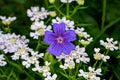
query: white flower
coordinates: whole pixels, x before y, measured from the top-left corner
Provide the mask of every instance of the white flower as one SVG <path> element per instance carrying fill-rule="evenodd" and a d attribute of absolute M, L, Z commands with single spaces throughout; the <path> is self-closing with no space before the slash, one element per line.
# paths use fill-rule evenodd
<path fill-rule="evenodd" d="M 110 59 L 110 57 L 106 55 L 100 53 L 100 48 L 94 48 L 95 54 L 93 54 L 95 60 L 104 60 L 102 61 L 107 62 L 108 59 Z"/>
<path fill-rule="evenodd" d="M 102 41 L 104 40 L 100 40 L 100 44 L 105 47 L 105 48 L 110 50 L 113 51 L 118 49 L 118 46 L 115 45 L 119 42 L 117 41 L 113 41 L 113 38 L 106 38 L 106 40 L 107 42 Z"/>
<path fill-rule="evenodd" d="M 107 62 L 108 59 L 110 59 L 110 56 L 107 56 L 103 55 L 102 60 L 105 62 Z"/>
<path fill-rule="evenodd" d="M 45 9 L 43 6 L 40 11 L 39 8 L 40 7 L 31 7 L 31 9 L 28 9 L 27 12 L 28 17 L 30 17 L 31 21 L 40 21 L 42 18 L 42 20 L 46 18 L 47 18 L 47 17 L 49 14 L 50 13 L 46 10 Z"/>
<path fill-rule="evenodd" d="M 93 38 L 89 38 L 86 40 L 82 39 L 78 41 L 83 45 L 86 46 L 90 44 L 93 40 Z"/>
<path fill-rule="evenodd" d="M 81 76 L 88 80 L 101 80 L 99 79 L 101 78 L 96 76 L 101 75 L 101 69 L 99 68 L 95 70 L 95 68 L 89 67 L 88 70 L 90 71 L 86 72 L 85 72 L 81 69 L 79 70 L 80 74 L 79 72 L 78 76 Z"/>
<path fill-rule="evenodd" d="M 10 17 L 6 18 L 6 16 L 0 16 L 0 20 L 1 19 L 3 24 L 6 25 L 10 25 L 11 22 L 17 19 L 15 18 L 17 17 Z"/>
<path fill-rule="evenodd" d="M 66 30 L 70 29 L 73 30 L 75 26 L 74 25 L 74 21 L 67 20 L 66 17 L 63 17 L 61 20 L 59 17 L 55 17 L 57 18 L 52 20 L 52 24 L 57 23 L 61 23 L 61 22 L 65 23 L 66 27 Z"/>
<path fill-rule="evenodd" d="M 48 26 L 47 28 L 46 24 L 45 26 L 43 21 L 37 22 L 39 21 L 35 21 L 31 26 L 31 30 L 34 30 L 36 32 L 30 32 L 30 36 L 34 38 L 34 39 L 38 39 L 38 37 L 44 35 L 45 31 L 48 30 L 50 31 L 51 30 L 51 26 Z"/>
<path fill-rule="evenodd" d="M 40 64 L 38 63 L 36 63 L 34 68 L 32 68 L 32 71 L 36 71 L 41 72 L 42 71 L 42 67 L 38 65 Z"/>
<path fill-rule="evenodd" d="M 8 63 L 5 61 L 4 55 L 2 53 L 0 56 L 0 66 L 4 66 Z"/>
<path fill-rule="evenodd" d="M 72 1 L 76 1 L 74 0 L 59 0 L 63 3 L 68 3 L 66 2 L 71 3 Z"/>
<path fill-rule="evenodd" d="M 32 65 L 30 64 L 35 64 L 33 65 L 38 64 L 41 63 L 37 60 L 40 58 L 44 58 L 43 57 L 44 54 L 42 53 L 38 54 L 38 52 L 34 52 L 32 49 L 30 53 L 32 53 L 30 55 L 32 56 L 27 55 L 29 56 L 26 56 L 26 57 L 22 63 L 26 68 L 28 68 Z"/>
<path fill-rule="evenodd" d="M 57 74 L 53 74 L 53 76 L 50 76 L 50 75 L 45 78 L 45 80 L 56 80 L 57 76 Z"/>
<path fill-rule="evenodd" d="M 18 49 L 19 48 L 23 46 L 27 46 L 26 42 L 27 44 L 29 42 L 28 38 L 27 40 L 25 36 L 16 35 L 15 33 L 10 34 L 10 33 L 7 34 L 0 34 L 2 35 L 0 39 L 0 47 L 1 45 L 0 49 L 4 51 L 6 53 L 13 53 L 17 51 Z"/>
<path fill-rule="evenodd" d="M 75 31 L 77 35 L 78 33 L 78 36 L 83 37 L 87 39 L 87 38 L 91 36 L 88 34 L 86 33 L 88 32 L 84 32 L 84 28 L 78 28 L 78 26 L 76 30 Z"/>
<path fill-rule="evenodd" d="M 90 61 L 90 59 L 85 51 L 85 48 L 81 48 L 78 46 L 76 46 L 75 50 L 71 51 L 72 52 L 68 55 L 66 55 L 63 53 L 58 57 L 56 57 L 58 60 L 59 61 L 63 59 L 64 60 L 64 64 L 62 64 L 61 63 L 60 68 L 66 69 L 70 68 L 68 69 L 74 69 L 75 67 L 75 63 L 80 63 L 81 62 L 86 63 Z"/>

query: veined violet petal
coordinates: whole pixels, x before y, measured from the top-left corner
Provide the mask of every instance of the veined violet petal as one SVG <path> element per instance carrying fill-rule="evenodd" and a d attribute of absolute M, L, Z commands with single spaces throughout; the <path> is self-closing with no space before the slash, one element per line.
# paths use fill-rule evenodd
<path fill-rule="evenodd" d="M 53 28 L 55 33 L 58 35 L 62 35 L 65 31 L 65 27 L 66 27 L 64 23 L 58 23 L 60 24 L 56 23 L 54 25 L 53 23 Z"/>
<path fill-rule="evenodd" d="M 61 54 L 62 50 L 62 46 L 59 44 L 54 43 L 50 45 L 48 49 L 48 52 L 56 56 L 59 56 Z"/>
<path fill-rule="evenodd" d="M 64 38 L 68 41 L 72 41 L 76 40 L 76 35 L 74 31 L 73 30 L 69 30 L 64 33 Z"/>
<path fill-rule="evenodd" d="M 64 43 L 63 46 L 63 53 L 67 55 L 70 54 L 71 51 L 75 49 L 75 46 L 71 43 Z"/>
<path fill-rule="evenodd" d="M 49 31 L 45 31 L 44 42 L 45 42 L 49 44 L 54 43 L 52 42 L 56 41 L 55 34 Z"/>

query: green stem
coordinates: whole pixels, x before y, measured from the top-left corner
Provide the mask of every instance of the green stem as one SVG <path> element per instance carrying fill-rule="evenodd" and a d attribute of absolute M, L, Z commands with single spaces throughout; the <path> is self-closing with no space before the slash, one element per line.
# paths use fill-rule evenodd
<path fill-rule="evenodd" d="M 113 75 L 111 75 L 109 79 L 110 80 L 112 80 L 113 79 Z"/>
<path fill-rule="evenodd" d="M 47 9 L 48 7 L 48 0 L 44 0 L 45 6 Z"/>
<path fill-rule="evenodd" d="M 46 24 L 48 24 L 49 20 L 50 22 L 52 18 L 51 16 L 45 23 Z"/>
<path fill-rule="evenodd" d="M 101 28 L 103 29 L 105 22 L 106 9 L 106 4 L 107 0 L 103 0 L 103 4 L 102 15 L 102 19 Z"/>
<path fill-rule="evenodd" d="M 79 5 L 77 5 L 72 12 L 72 14 L 70 16 L 72 17 L 77 11 L 79 7 Z"/>
<path fill-rule="evenodd" d="M 120 21 L 120 17 L 115 20 L 111 22 L 101 30 L 101 31 L 94 40 L 94 42 L 91 46 L 91 47 L 94 46 L 95 42 L 103 35 L 106 30 L 115 24 Z"/>
<path fill-rule="evenodd" d="M 96 65 L 97 65 L 98 61 L 97 59 L 93 66 L 94 69 Z"/>
<path fill-rule="evenodd" d="M 81 63 L 77 65 L 76 63 L 76 65 L 77 69 L 76 67 L 75 77 L 75 79 L 79 71 L 79 67 L 83 64 L 80 62 Z"/>
<path fill-rule="evenodd" d="M 103 61 L 101 61 L 99 65 L 99 67 L 100 69 L 103 63 Z M 105 54 L 106 56 L 108 54 L 109 50 L 108 48 Z"/>
<path fill-rule="evenodd" d="M 41 37 L 39 37 L 37 45 L 35 51 L 38 51 L 40 46 L 40 43 Z"/>
<path fill-rule="evenodd" d="M 7 80 L 11 80 L 10 79 L 13 74 L 13 68 L 8 76 L 7 75 Z"/>
<path fill-rule="evenodd" d="M 67 0 L 67 4 L 66 5 L 67 9 L 66 12 L 67 16 L 65 17 L 69 18 L 69 4 L 68 0 Z"/>
<path fill-rule="evenodd" d="M 54 8 L 63 16 L 65 16 L 65 14 L 61 12 L 61 11 L 54 3 Z"/>

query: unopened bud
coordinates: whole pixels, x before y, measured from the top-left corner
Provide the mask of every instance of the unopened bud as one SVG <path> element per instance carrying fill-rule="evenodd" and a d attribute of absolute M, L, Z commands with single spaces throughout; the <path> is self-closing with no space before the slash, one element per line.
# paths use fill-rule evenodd
<path fill-rule="evenodd" d="M 76 2 L 80 5 L 84 5 L 84 0 L 79 0 Z"/>
<path fill-rule="evenodd" d="M 49 3 L 53 4 L 55 1 L 56 0 L 49 0 Z"/>
<path fill-rule="evenodd" d="M 56 16 L 56 12 L 54 11 L 50 11 L 49 13 L 51 17 L 55 17 Z"/>

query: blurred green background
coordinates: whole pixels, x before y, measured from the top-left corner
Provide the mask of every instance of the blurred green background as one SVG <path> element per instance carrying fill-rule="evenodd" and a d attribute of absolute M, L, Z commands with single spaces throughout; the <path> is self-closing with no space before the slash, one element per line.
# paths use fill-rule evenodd
<path fill-rule="evenodd" d="M 103 3 L 105 0 L 85 0 L 85 4 L 84 6 L 88 8 L 82 9 L 81 9 L 74 15 L 72 17 L 75 22 L 76 24 L 77 22 L 77 26 L 85 27 L 86 31 L 93 37 L 95 41 L 90 45 L 89 44 L 87 52 L 91 52 L 94 47 L 99 47 L 99 41 L 100 39 L 104 39 L 107 37 L 112 37 L 120 42 L 120 0 L 106 0 L 105 16 L 105 24 L 102 29 L 102 26 L 101 28 L 103 9 Z M 27 16 L 27 12 L 26 14 L 27 9 L 30 9 L 31 6 L 37 6 L 41 7 L 43 6 L 47 8 L 46 5 L 45 0 L 0 0 L 0 15 L 3 16 L 16 16 L 17 18 L 17 20 L 13 22 L 10 26 L 12 30 L 12 32 L 14 32 L 17 34 L 26 35 L 29 39 L 30 26 L 32 22 L 30 20 Z M 120 59 L 116 57 L 120 54 L 120 51 L 114 51 L 116 52 L 112 52 L 109 54 L 111 57 L 111 58 L 106 65 L 108 66 L 103 68 L 108 68 L 107 71 L 102 71 L 107 74 L 103 77 L 107 80 L 111 76 L 112 76 L 114 80 L 120 80 Z M 77 4 L 73 2 L 72 6 L 76 6 Z M 56 4 L 60 5 L 59 1 L 56 1 Z M 0 22 L 0 27 L 3 26 L 2 22 L 1 24 Z M 92 48 L 90 51 L 89 49 L 91 48 Z M 107 77 L 108 75 L 109 77 Z M 22 76 L 22 73 L 21 74 Z"/>

